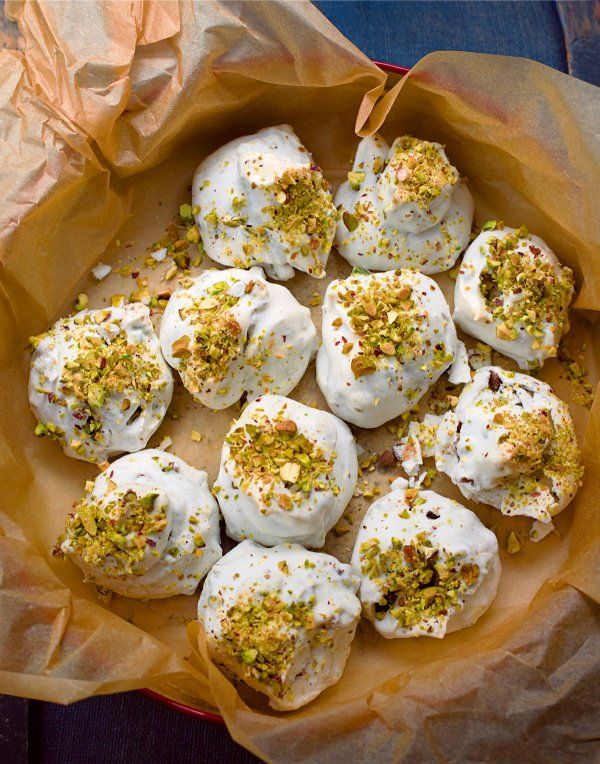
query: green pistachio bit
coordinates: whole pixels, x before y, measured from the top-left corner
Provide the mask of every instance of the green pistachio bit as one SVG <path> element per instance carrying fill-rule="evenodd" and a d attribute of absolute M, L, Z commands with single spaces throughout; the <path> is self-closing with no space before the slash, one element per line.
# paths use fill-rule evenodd
<path fill-rule="evenodd" d="M 221 651 L 238 665 L 243 677 L 269 684 L 279 697 L 284 696 L 283 676 L 293 659 L 297 636 L 300 632 L 314 630 L 314 616 L 310 605 L 301 601 L 286 604 L 275 593 L 263 593 L 254 598 L 244 595 L 228 610 L 224 619 L 220 645 Z"/>
<path fill-rule="evenodd" d="M 104 564 L 109 557 L 114 564 L 114 575 L 136 574 L 136 565 L 144 559 L 149 535 L 159 533 L 166 527 L 167 521 L 164 507 L 155 507 L 156 493 L 139 496 L 131 490 L 123 493 L 115 500 L 106 503 L 102 501 L 94 502 L 85 497 L 75 504 L 74 511 L 68 518 L 66 526 L 66 537 L 69 544 L 85 564 L 96 567 Z"/>
<path fill-rule="evenodd" d="M 360 172 L 350 171 L 347 176 L 350 187 L 354 190 L 359 190 L 361 185 L 365 178 L 365 172 Z"/>
<path fill-rule="evenodd" d="M 507 543 L 507 550 L 509 554 L 514 554 L 518 552 L 522 547 L 522 543 L 514 532 L 511 532 L 508 538 Z"/>
<path fill-rule="evenodd" d="M 547 478 L 555 481 L 562 486 L 566 493 L 574 495 L 581 482 L 584 470 L 581 460 L 581 456 L 572 422 L 569 421 L 558 426 L 549 450 L 546 454 L 542 467 L 543 475 Z"/>
<path fill-rule="evenodd" d="M 87 396 L 87 400 L 89 404 L 92 408 L 99 408 L 104 405 L 105 399 L 105 388 L 100 384 L 95 383 L 91 383 L 88 387 Z"/>
<path fill-rule="evenodd" d="M 226 438 L 235 466 L 235 476 L 242 490 L 246 491 L 259 485 L 261 505 L 269 506 L 274 497 L 281 509 L 292 510 L 295 504 L 305 499 L 312 490 L 320 491 L 325 490 L 340 491 L 330 476 L 333 468 L 334 454 L 328 459 L 319 446 L 299 432 L 294 422 L 280 416 L 273 421 L 264 415 L 257 424 L 250 424 L 234 429 Z M 291 493 L 281 493 L 275 498 L 276 486 L 282 482 L 290 488 Z"/>
<path fill-rule="evenodd" d="M 389 613 L 396 619 L 401 627 L 406 629 L 448 616 L 450 609 L 461 610 L 460 596 L 479 579 L 479 568 L 476 564 L 462 563 L 453 557 L 443 558 L 424 533 L 420 533 L 407 545 L 399 539 L 393 539 L 392 547 L 382 553 L 378 539 L 374 538 L 360 545 L 361 572 L 375 581 L 381 592 L 381 598 L 375 608 L 376 618 L 382 619 Z"/>
<path fill-rule="evenodd" d="M 180 250 L 173 254 L 173 260 L 177 267 L 182 270 L 186 270 L 189 266 L 190 260 L 189 256 L 186 251 Z"/>
<path fill-rule="evenodd" d="M 218 226 L 219 219 L 216 211 L 214 210 L 204 216 L 204 220 L 214 226 Z"/>
<path fill-rule="evenodd" d="M 483 224 L 482 231 L 488 231 L 495 230 L 497 225 L 497 221 L 495 220 L 490 220 Z"/>
<path fill-rule="evenodd" d="M 195 225 L 191 225 L 186 232 L 186 238 L 188 242 L 194 243 L 198 243 L 200 238 L 200 233 L 198 227 Z"/>
<path fill-rule="evenodd" d="M 515 236 L 519 239 L 525 239 L 529 237 L 529 232 L 526 226 L 525 225 L 521 225 L 515 232 Z"/>
<path fill-rule="evenodd" d="M 351 275 L 366 275 L 366 276 L 370 275 L 370 271 L 361 267 L 356 266 L 351 270 Z"/>
<path fill-rule="evenodd" d="M 52 422 L 48 422 L 44 423 L 38 423 L 34 431 L 35 435 L 39 437 L 45 436 L 52 440 L 59 440 L 64 437 L 64 431 L 58 427 Z"/>
<path fill-rule="evenodd" d="M 361 355 L 356 355 L 351 362 L 351 368 L 356 378 L 374 373 L 377 369 L 377 365 L 374 358 Z"/>
<path fill-rule="evenodd" d="M 79 293 L 76 302 L 75 307 L 76 311 L 81 311 L 87 308 L 89 301 L 88 295 L 84 293 Z"/>
<path fill-rule="evenodd" d="M 49 336 L 48 332 L 38 335 L 29 337 L 28 342 L 29 345 L 32 350 L 38 349 L 37 348 L 41 342 L 45 337 Z"/>
<path fill-rule="evenodd" d="M 186 222 L 192 219 L 193 216 L 192 207 L 190 204 L 182 204 L 179 209 L 179 214 L 183 221 Z"/>
<path fill-rule="evenodd" d="M 523 249 L 517 249 L 522 235 L 508 234 L 490 238 L 488 243 L 490 251 L 480 277 L 480 291 L 487 308 L 497 321 L 496 334 L 500 339 L 513 340 L 518 336 L 517 325 L 534 337 L 533 348 L 539 347 L 540 326 L 545 322 L 550 323 L 558 334 L 568 327 L 568 311 L 573 285 L 573 275 L 570 269 L 563 266 L 558 276 L 553 263 L 544 257 L 540 249 L 530 243 Z M 508 295 L 518 296 L 518 300 L 507 300 Z"/>
<path fill-rule="evenodd" d="M 243 650 L 240 656 L 243 662 L 249 665 L 253 663 L 256 659 L 258 655 L 258 651 L 255 647 L 250 649 Z"/>
<path fill-rule="evenodd" d="M 384 357 L 395 357 L 404 362 L 409 359 L 415 359 L 431 351 L 423 344 L 419 329 L 423 319 L 413 298 L 411 286 L 404 281 L 398 272 L 390 272 L 390 278 L 385 281 L 372 280 L 367 282 L 357 279 L 347 281 L 338 291 L 338 302 L 342 304 L 353 328 L 360 338 L 360 352 L 352 358 L 351 367 L 356 377 L 367 375 L 375 372 Z M 434 362 L 439 363 L 446 355 L 446 349 L 440 344 L 438 356 L 434 356 Z"/>
<path fill-rule="evenodd" d="M 344 211 L 342 217 L 343 222 L 347 229 L 351 232 L 355 230 L 359 226 L 359 221 L 358 217 L 347 211 Z"/>

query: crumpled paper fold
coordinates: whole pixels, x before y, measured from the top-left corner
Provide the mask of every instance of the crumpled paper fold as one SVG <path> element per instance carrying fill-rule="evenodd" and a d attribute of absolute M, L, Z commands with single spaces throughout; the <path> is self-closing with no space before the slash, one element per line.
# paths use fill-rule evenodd
<path fill-rule="evenodd" d="M 558 533 L 508 556 L 504 544 L 511 529 L 526 534 L 530 523 L 469 504 L 498 535 L 502 550 L 503 574 L 498 598 L 475 626 L 442 639 L 382 640 L 367 622 L 361 622 L 342 681 L 299 712 L 276 714 L 256 692 L 232 684 L 209 659 L 195 616 L 196 596 L 147 603 L 119 598 L 101 602 L 76 568 L 50 554 L 67 512 L 97 468 L 65 457 L 56 444 L 35 438 L 27 401 L 28 338 L 71 309 L 76 292 L 85 290 L 96 307 L 112 293 L 135 288 L 115 274 L 95 285 L 88 274 L 99 258 L 115 267 L 140 256 L 162 232 L 180 203 L 189 201 L 188 186 L 198 161 L 227 140 L 272 124 L 291 123 L 334 185 L 345 177 L 359 134 L 381 129 L 389 140 L 404 132 L 441 141 L 474 192 L 478 222 L 494 217 L 540 234 L 575 271 L 579 293 L 567 342 L 573 353 L 583 352 L 593 382 L 599 378 L 600 348 L 595 320 L 600 309 L 600 250 L 597 190 L 600 186 L 599 90 L 528 60 L 452 52 L 434 53 L 421 60 L 406 78 L 391 81 L 306 2 L 19 2 L 8 0 L 7 9 L 19 22 L 27 53 L 0 51 L 0 104 L 3 141 L 0 145 L 0 476 L 0 692 L 65 703 L 97 694 L 147 687 L 199 708 L 219 708 L 234 738 L 264 760 L 286 762 L 592 760 L 598 749 L 600 526 L 596 497 L 600 478 L 600 398 L 590 410 L 576 402 L 559 362 L 549 361 L 541 374 L 570 404 L 587 465 L 584 484 L 575 501 L 556 521 Z M 172 451 L 215 478 L 222 438 L 235 412 L 200 411 L 179 386 L 173 399 L 180 418 L 167 418 L 151 445 L 167 434 L 173 438 Z M 286 285 L 306 304 L 327 285 L 299 275 Z M 311 368 L 293 397 L 323 405 Z M 366 449 L 389 447 L 391 435 L 384 428 L 357 436 Z M 347 561 L 354 534 L 328 539 L 326 549 Z M 333 254 L 325 282 L 351 269 Z M 447 480 L 437 479 L 434 488 L 455 498 L 459 496 Z M 354 527 L 369 502 L 353 501 Z M 192 427 L 206 434 L 201 444 L 189 440 Z M 453 283 L 443 275 L 439 282 L 448 295 Z M 383 486 L 389 477 L 375 472 Z"/>

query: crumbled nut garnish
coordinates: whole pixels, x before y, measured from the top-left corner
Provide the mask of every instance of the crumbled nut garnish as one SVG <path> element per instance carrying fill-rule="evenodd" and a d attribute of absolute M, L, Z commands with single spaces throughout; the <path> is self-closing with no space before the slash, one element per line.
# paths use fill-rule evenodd
<path fill-rule="evenodd" d="M 479 566 L 469 563 L 462 564 L 457 557 L 443 557 L 423 532 L 408 544 L 394 538 L 392 548 L 382 553 L 378 539 L 374 538 L 360 545 L 361 571 L 373 580 L 381 590 L 381 598 L 375 606 L 376 618 L 383 619 L 389 611 L 402 628 L 410 628 L 421 623 L 447 617 L 451 608 L 458 612 L 461 608 L 460 595 L 477 583 L 479 576 Z"/>
<path fill-rule="evenodd" d="M 81 429 L 90 434 L 99 430 L 101 426 L 94 418 L 91 412 L 102 407 L 107 397 L 113 393 L 122 393 L 128 389 L 134 389 L 145 401 L 151 401 L 157 391 L 163 389 L 166 383 L 158 362 L 153 358 L 149 358 L 146 347 L 142 344 L 132 344 L 118 322 L 112 319 L 111 324 L 121 331 L 109 339 L 103 339 L 91 330 L 89 334 L 84 334 L 78 344 L 79 353 L 75 359 L 67 361 L 63 367 L 60 380 L 61 392 L 74 395 L 77 400 L 89 406 L 89 417 Z"/>
<path fill-rule="evenodd" d="M 189 354 L 189 350 L 190 340 L 189 336 L 185 335 L 180 338 L 172 343 L 171 352 L 175 358 L 180 358 L 184 357 Z"/>
<path fill-rule="evenodd" d="M 149 267 L 155 268 L 168 257 L 173 261 L 165 274 L 165 280 L 171 280 L 177 273 L 178 269 L 188 273 L 189 264 L 200 265 L 205 252 L 194 216 L 199 213 L 199 207 L 193 207 L 189 204 L 182 204 L 179 209 L 179 213 L 175 215 L 161 238 L 150 246 L 147 251 L 149 255 L 144 263 Z M 188 251 L 192 245 L 196 252 L 192 260 Z M 160 252 L 161 256 L 155 259 L 152 255 Z M 162 255 L 164 249 L 166 253 L 164 258 Z"/>
<path fill-rule="evenodd" d="M 513 340 L 518 336 L 518 327 L 523 327 L 526 332 L 536 339 L 543 337 L 544 322 L 551 324 L 554 330 L 559 333 L 565 330 L 568 325 L 568 311 L 573 285 L 573 273 L 564 265 L 557 277 L 553 263 L 542 255 L 541 250 L 528 241 L 527 229 L 522 228 L 514 233 L 491 237 L 488 241 L 490 252 L 480 278 L 480 290 L 487 308 L 497 321 L 496 334 L 500 339 Z"/>
<path fill-rule="evenodd" d="M 359 190 L 361 185 L 365 178 L 366 174 L 365 172 L 354 172 L 350 171 L 347 176 L 350 187 L 354 190 Z"/>
<path fill-rule="evenodd" d="M 221 638 L 221 648 L 225 654 L 238 664 L 244 676 L 269 684 L 278 696 L 282 696 L 285 692 L 283 685 L 283 675 L 293 659 L 297 635 L 301 631 L 314 629 L 314 616 L 311 603 L 297 602 L 285 603 L 274 593 L 265 593 L 251 598 L 246 595 L 242 596 L 235 605 L 228 610 L 224 620 Z"/>
<path fill-rule="evenodd" d="M 155 505 L 156 493 L 150 493 L 140 497 L 133 490 L 129 490 L 109 503 L 91 502 L 85 497 L 74 505 L 74 512 L 68 517 L 66 527 L 66 537 L 69 544 L 84 563 L 93 567 L 98 567 L 105 564 L 109 557 L 114 575 L 123 574 L 136 575 L 136 566 L 144 559 L 149 536 L 160 532 L 167 526 L 167 519 L 164 507 Z"/>
<path fill-rule="evenodd" d="M 64 432 L 53 423 L 49 422 L 45 424 L 40 422 L 36 426 L 34 432 L 37 437 L 47 437 L 52 440 L 57 440 L 64 436 Z"/>
<path fill-rule="evenodd" d="M 301 167 L 286 170 L 280 178 L 276 180 L 271 189 L 278 204 L 265 207 L 262 211 L 270 217 L 270 226 L 282 234 L 290 247 L 304 257 L 311 256 L 315 259 L 314 275 L 321 276 L 323 269 L 317 254 L 330 238 L 332 228 L 335 224 L 336 214 L 328 184 L 318 168 Z M 255 246 L 260 247 L 264 246 L 264 239 L 257 239 Z M 253 244 L 246 254 L 252 254 Z M 245 219 L 240 218 L 240 224 L 245 224 Z M 247 228 L 249 234 L 255 229 Z"/>
<path fill-rule="evenodd" d="M 354 215 L 347 211 L 343 211 L 342 218 L 344 224 L 350 232 L 355 231 L 359 224 L 359 219 Z"/>
<path fill-rule="evenodd" d="M 291 488 L 290 501 L 281 497 L 289 494 L 279 493 L 276 500 L 282 509 L 292 509 L 293 504 L 303 500 L 312 491 L 332 490 L 336 496 L 340 489 L 329 476 L 333 468 L 334 454 L 327 458 L 321 448 L 298 431 L 297 426 L 292 429 L 290 420 L 279 418 L 272 421 L 265 416 L 255 424 L 248 424 L 237 428 L 226 438 L 235 466 L 235 477 L 239 479 L 241 490 L 247 490 L 251 485 L 258 486 L 261 504 L 267 507 L 275 496 L 277 483 L 282 481 Z"/>
<path fill-rule="evenodd" d="M 202 438 L 202 434 L 196 430 L 192 430 L 191 433 L 191 437 L 192 441 L 197 442 L 201 442 Z"/>
<path fill-rule="evenodd" d="M 554 437 L 554 428 L 551 415 L 545 410 L 521 411 L 517 414 L 504 410 L 495 414 L 493 421 L 503 427 L 505 432 L 499 437 L 499 441 L 509 453 L 511 461 L 518 463 L 520 472 L 524 474 L 528 474 L 538 471 L 542 465 L 547 447 Z"/>
<path fill-rule="evenodd" d="M 348 523 L 341 519 L 333 528 L 334 532 L 337 536 L 341 536 L 351 531 L 351 527 Z"/>
<path fill-rule="evenodd" d="M 364 283 L 361 279 L 350 279 L 342 283 L 338 292 L 338 302 L 342 304 L 348 316 L 351 326 L 360 338 L 360 349 L 351 362 L 351 368 L 356 377 L 375 373 L 383 357 L 395 356 L 402 361 L 415 358 L 427 351 L 418 330 L 423 320 L 413 299 L 411 286 L 405 283 L 398 272 L 393 272 L 386 281 L 372 280 Z M 440 360 L 447 357 L 445 348 L 441 347 Z"/>
<path fill-rule="evenodd" d="M 562 364 L 567 380 L 571 383 L 574 388 L 575 392 L 573 397 L 576 403 L 589 407 L 593 404 L 593 387 L 589 380 L 589 374 L 584 362 L 584 356 L 582 352 L 576 361 L 570 349 L 564 343 L 561 343 L 558 349 L 558 359 Z"/>
<path fill-rule="evenodd" d="M 181 362 L 179 370 L 184 384 L 190 392 L 195 393 L 210 383 L 219 382 L 225 378 L 230 364 L 239 351 L 242 328 L 230 310 L 240 299 L 230 294 L 230 285 L 224 281 L 212 285 L 207 296 L 197 299 L 191 306 L 181 309 L 182 318 L 189 318 L 193 325 L 194 336 L 189 341 L 189 345 L 182 349 Z"/>
<path fill-rule="evenodd" d="M 453 385 L 449 383 L 446 375 L 443 375 L 431 389 L 430 396 L 427 402 L 429 410 L 434 414 L 439 416 L 454 408 L 458 402 L 458 397 L 464 385 Z"/>
<path fill-rule="evenodd" d="M 278 420 L 275 424 L 275 428 L 277 431 L 294 433 L 297 431 L 297 427 L 296 423 L 292 420 Z"/>
<path fill-rule="evenodd" d="M 440 148 L 429 142 L 406 136 L 399 140 L 395 146 L 395 155 L 389 164 L 393 171 L 396 184 L 395 198 L 397 202 L 417 202 L 421 206 L 425 207 L 431 200 L 440 195 L 446 186 L 456 184 L 459 179 L 458 174 L 443 155 Z"/>

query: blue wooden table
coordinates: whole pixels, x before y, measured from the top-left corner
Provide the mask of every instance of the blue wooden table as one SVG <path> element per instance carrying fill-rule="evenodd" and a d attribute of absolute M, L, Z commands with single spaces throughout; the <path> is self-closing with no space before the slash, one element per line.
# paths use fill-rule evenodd
<path fill-rule="evenodd" d="M 357 2 L 350 0 L 327 0 L 314 3 L 346 36 L 373 59 L 410 66 L 429 51 L 442 49 L 475 51 L 529 57 L 600 86 L 600 0 L 576 2 L 522 1 L 430 2 Z M 0 699 L 0 762 L 15 764 L 25 761 L 88 764 L 132 761 L 184 764 L 188 762 L 249 762 L 257 760 L 232 741 L 225 728 L 186 717 L 156 704 L 136 692 L 91 699 L 66 707 L 5 697 Z M 2 4 L 0 0 L 0 45 L 17 48 L 19 42 L 17 29 L 2 19 Z"/>

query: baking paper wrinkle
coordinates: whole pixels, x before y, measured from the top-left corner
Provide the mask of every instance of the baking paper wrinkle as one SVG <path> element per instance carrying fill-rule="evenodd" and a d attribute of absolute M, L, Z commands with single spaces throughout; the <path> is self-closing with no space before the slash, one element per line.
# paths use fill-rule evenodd
<path fill-rule="evenodd" d="M 96 468 L 68 460 L 54 443 L 35 439 L 27 402 L 27 338 L 71 310 L 76 291 L 87 291 L 93 306 L 104 296 L 132 289 L 126 281 L 94 286 L 88 273 L 100 258 L 111 264 L 131 250 L 106 249 L 113 237 L 131 240 L 138 255 L 159 236 L 179 204 L 189 199 L 187 189 L 197 162 L 225 141 L 268 125 L 290 122 L 335 183 L 344 179 L 357 142 L 353 127 L 363 135 L 380 128 L 388 140 L 405 133 L 442 141 L 475 195 L 478 222 L 493 218 L 537 232 L 576 273 L 580 291 L 576 305 L 595 316 L 600 307 L 600 229 L 595 191 L 600 187 L 597 125 L 600 121 L 598 90 L 538 64 L 510 58 L 446 52 L 425 56 L 410 74 L 383 95 L 385 77 L 308 3 L 244 2 L 9 3 L 10 12 L 18 18 L 28 53 L 0 52 L 0 106 L 4 141 L 0 148 L 0 477 L 4 491 L 0 517 L 0 691 L 60 702 L 145 686 L 200 707 L 218 705 L 235 739 L 264 760 L 292 762 L 487 760 L 572 753 L 569 726 L 580 736 L 579 748 L 593 758 L 594 703 L 590 688 L 599 680 L 598 624 L 600 537 L 596 494 L 600 478 L 600 399 L 589 412 L 576 404 L 555 360 L 541 373 L 570 404 L 586 460 L 586 479 L 574 505 L 556 519 L 559 534 L 508 557 L 503 544 L 510 528 L 526 535 L 529 523 L 469 504 L 499 535 L 504 571 L 497 600 L 476 625 L 441 640 L 381 640 L 366 622 L 360 625 L 342 681 L 300 711 L 278 715 L 254 692 L 227 679 L 210 660 L 194 615 L 196 598 L 176 597 L 158 604 L 117 598 L 101 604 L 76 567 L 49 555 L 69 509 Z M 215 478 L 219 445 L 232 413 L 200 411 L 180 389 L 174 398 L 183 415 L 177 425 L 167 419 L 157 436 L 173 435 L 173 451 Z M 587 341 L 586 362 L 595 383 L 600 365 L 597 330 L 577 315 L 569 341 L 575 348 Z M 288 284 L 302 303 L 327 285 L 299 276 Z M 362 447 L 379 451 L 390 445 L 391 436 L 384 429 L 358 435 Z M 328 539 L 326 550 L 347 560 L 354 534 Z M 293 396 L 324 403 L 309 374 Z M 348 275 L 349 266 L 334 253 L 328 265 L 328 277 Z M 202 445 L 189 443 L 191 426 L 207 433 Z M 460 499 L 449 482 L 438 478 L 436 489 Z M 454 285 L 443 275 L 438 280 L 448 297 Z"/>

